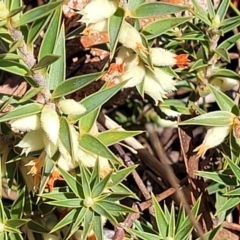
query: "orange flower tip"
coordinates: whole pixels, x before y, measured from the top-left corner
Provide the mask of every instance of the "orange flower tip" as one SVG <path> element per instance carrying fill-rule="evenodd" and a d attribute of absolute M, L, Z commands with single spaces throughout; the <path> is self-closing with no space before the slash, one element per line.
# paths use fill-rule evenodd
<path fill-rule="evenodd" d="M 87 240 L 96 240 L 96 237 L 93 231 L 94 230 L 91 230 L 87 238 Z"/>
<path fill-rule="evenodd" d="M 149 52 L 146 47 L 144 47 L 142 43 L 136 43 L 136 46 L 139 51 L 147 55 L 149 55 Z"/>
<path fill-rule="evenodd" d="M 92 33 L 91 28 L 87 27 L 81 32 L 82 35 L 87 36 L 91 35 Z"/>
<path fill-rule="evenodd" d="M 209 147 L 203 144 L 201 144 L 201 145 L 194 149 L 194 150 L 192 151 L 197 152 L 197 157 L 199 157 L 199 158 L 204 156 L 206 152 L 209 148 Z"/>
<path fill-rule="evenodd" d="M 63 180 L 65 179 L 61 177 L 59 172 L 55 170 L 56 171 L 54 171 L 51 173 L 50 173 L 48 181 L 46 185 L 46 186 L 49 190 L 49 192 L 52 192 L 54 187 L 54 184 L 56 180 Z"/>
<path fill-rule="evenodd" d="M 177 55 L 176 57 L 174 57 L 176 60 L 176 65 L 180 68 L 184 68 L 189 64 L 190 60 L 188 58 L 189 55 L 187 54 L 181 54 Z"/>

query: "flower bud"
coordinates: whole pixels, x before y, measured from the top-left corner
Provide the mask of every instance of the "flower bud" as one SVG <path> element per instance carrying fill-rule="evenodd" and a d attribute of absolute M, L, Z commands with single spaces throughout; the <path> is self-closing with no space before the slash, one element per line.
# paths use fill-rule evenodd
<path fill-rule="evenodd" d="M 118 2 L 115 0 L 94 0 L 87 4 L 85 8 L 79 12 L 82 16 L 83 15 L 80 21 L 86 23 L 87 25 L 90 23 L 95 23 L 101 20 L 106 19 L 110 17 L 114 14 L 118 7 Z"/>
<path fill-rule="evenodd" d="M 231 78 L 223 78 L 225 77 L 221 78 L 217 77 L 210 81 L 210 84 L 224 92 L 227 91 L 231 90 L 233 88 L 238 85 L 239 85 L 239 81 Z"/>
<path fill-rule="evenodd" d="M 229 126 L 213 127 L 208 130 L 206 134 L 202 144 L 196 148 L 195 147 L 194 152 L 197 152 L 197 156 L 201 157 L 205 155 L 206 151 L 211 148 L 213 148 L 221 144 L 227 136 L 229 133 L 232 127 L 231 125 Z"/>
<path fill-rule="evenodd" d="M 0 1 L 0 20 L 3 20 L 7 18 L 9 14 L 9 11 L 6 7 L 4 2 Z"/>
<path fill-rule="evenodd" d="M 137 30 L 137 29 L 132 26 L 132 25 L 125 21 L 123 21 L 122 28 L 119 35 L 119 41 L 122 45 L 135 51 L 139 50 L 140 51 L 145 52 L 148 50 L 143 46 L 142 42 L 142 39 L 140 34 Z"/>
<path fill-rule="evenodd" d="M 52 109 L 49 105 L 45 105 L 42 110 L 41 117 L 41 123 L 42 127 L 50 141 L 54 144 L 56 144 L 58 139 L 59 131 L 60 126 L 59 117 L 55 110 Z"/>
<path fill-rule="evenodd" d="M 14 120 L 11 124 L 11 127 L 17 129 L 21 131 L 26 131 L 28 132 L 32 130 L 36 130 L 40 128 L 40 116 L 38 115 L 34 115 L 30 116 L 24 117 Z"/>
<path fill-rule="evenodd" d="M 23 138 L 16 146 L 22 148 L 21 156 L 24 152 L 26 155 L 27 156 L 29 152 L 37 151 L 43 149 L 44 147 L 43 137 L 44 131 L 43 133 L 42 129 L 38 129 L 38 130 L 28 132 Z"/>
<path fill-rule="evenodd" d="M 216 30 L 220 27 L 221 23 L 219 15 L 218 14 L 213 18 L 212 23 L 212 28 Z"/>
<path fill-rule="evenodd" d="M 72 114 L 81 114 L 85 112 L 86 110 L 84 106 L 72 99 L 67 99 L 63 100 L 60 100 L 58 104 L 59 109 L 65 114 L 67 115 Z"/>

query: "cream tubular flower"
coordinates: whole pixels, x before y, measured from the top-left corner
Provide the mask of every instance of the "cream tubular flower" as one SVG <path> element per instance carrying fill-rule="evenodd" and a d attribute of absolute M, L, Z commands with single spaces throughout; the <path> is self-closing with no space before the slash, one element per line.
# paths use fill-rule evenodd
<path fill-rule="evenodd" d="M 9 14 L 9 11 L 6 7 L 5 3 L 1 1 L 0 2 L 0 20 L 3 20 L 7 18 Z"/>
<path fill-rule="evenodd" d="M 33 115 L 31 116 L 23 117 L 15 120 L 11 122 L 11 127 L 17 129 L 21 131 L 25 131 L 30 132 L 28 131 L 40 129 L 40 116 L 38 115 Z"/>
<path fill-rule="evenodd" d="M 86 35 L 87 35 L 87 36 L 95 33 L 106 32 L 108 31 L 108 19 L 104 19 L 95 23 L 89 24 L 88 27 L 85 28 L 81 34 Z"/>
<path fill-rule="evenodd" d="M 162 70 L 158 68 L 154 68 L 154 72 L 152 72 L 149 70 L 147 70 L 147 71 L 144 82 L 144 92 L 154 99 L 156 104 L 159 102 L 157 101 L 163 101 L 163 98 L 166 98 L 166 94 L 177 89 L 175 87 L 175 82 L 171 76 Z"/>
<path fill-rule="evenodd" d="M 231 78 L 214 78 L 214 79 L 210 81 L 210 84 L 217 88 L 218 89 L 224 92 L 227 91 L 231 90 L 233 87 L 234 89 L 234 87 L 239 85 L 239 81 Z"/>
<path fill-rule="evenodd" d="M 128 81 L 127 82 L 124 86 L 124 88 L 134 87 L 135 86 L 142 82 L 144 78 L 146 71 L 144 66 L 140 61 L 139 64 L 125 72 L 124 73 L 124 74 L 120 76 L 120 82 L 124 81 Z"/>
<path fill-rule="evenodd" d="M 86 23 L 87 26 L 90 23 L 95 23 L 104 19 L 106 19 L 110 17 L 114 14 L 118 7 L 118 2 L 115 0 L 94 0 L 87 4 L 85 8 L 79 12 L 82 16 L 83 15 L 80 21 Z"/>
<path fill-rule="evenodd" d="M 85 112 L 86 112 L 86 110 L 84 106 L 72 99 L 66 99 L 64 100 L 60 100 L 58 104 L 59 109 L 65 114 L 67 115 L 72 114 L 81 114 Z"/>
<path fill-rule="evenodd" d="M 203 157 L 208 149 L 213 148 L 217 146 L 222 143 L 229 133 L 231 131 L 232 127 L 230 124 L 229 126 L 213 127 L 208 130 L 206 134 L 202 144 L 196 148 L 195 147 L 194 152 L 197 152 L 197 156 L 199 157 Z"/>
<path fill-rule="evenodd" d="M 59 117 L 55 110 L 50 107 L 49 105 L 45 105 L 42 110 L 41 117 L 41 125 L 46 134 L 49 139 L 53 144 L 57 144 L 58 137 L 59 133 L 60 124 L 59 119 Z"/>
<path fill-rule="evenodd" d="M 188 64 L 189 63 L 188 56 L 187 54 L 182 54 L 178 55 L 162 48 L 151 48 L 150 50 L 150 54 L 152 61 L 153 65 L 158 66 L 172 66 L 177 65 L 177 66 L 182 68 Z"/>
<path fill-rule="evenodd" d="M 31 131 L 24 136 L 23 139 L 15 146 L 22 148 L 22 150 L 21 155 L 25 153 L 26 155 L 26 157 L 29 153 L 30 152 L 37 151 L 43 149 L 44 149 L 45 146 L 43 140 L 43 135 L 44 133 L 42 129 L 37 129 L 39 130 Z"/>
<path fill-rule="evenodd" d="M 123 21 L 122 28 L 119 35 L 119 41 L 122 45 L 135 51 L 140 50 L 138 51 L 145 52 L 146 54 L 147 50 L 143 45 L 142 42 L 142 39 L 139 32 L 138 33 L 137 29 L 132 26 L 132 25 L 125 21 Z"/>

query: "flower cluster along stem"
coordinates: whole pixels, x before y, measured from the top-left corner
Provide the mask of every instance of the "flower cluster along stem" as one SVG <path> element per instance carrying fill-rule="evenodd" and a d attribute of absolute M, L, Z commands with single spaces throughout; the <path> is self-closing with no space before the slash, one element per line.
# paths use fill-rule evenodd
<path fill-rule="evenodd" d="M 29 50 L 28 52 L 27 44 L 25 43 L 23 35 L 21 31 L 14 28 L 9 24 L 8 23 L 7 27 L 12 38 L 14 42 L 18 42 L 19 41 L 21 42 L 18 48 L 22 55 L 23 55 L 23 59 L 22 59 L 29 69 L 31 70 L 34 66 L 36 62 L 36 60 L 32 53 Z M 46 84 L 46 80 L 42 73 L 39 71 L 34 71 L 32 77 L 35 82 L 39 87 L 43 87 L 43 97 L 45 101 L 45 103 L 49 102 L 51 94 L 50 95 L 50 90 L 48 89 Z"/>

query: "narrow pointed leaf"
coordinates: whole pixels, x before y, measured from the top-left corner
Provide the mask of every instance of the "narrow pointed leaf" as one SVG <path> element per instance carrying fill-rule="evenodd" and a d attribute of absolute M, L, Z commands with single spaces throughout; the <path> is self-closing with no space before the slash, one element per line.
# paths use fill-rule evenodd
<path fill-rule="evenodd" d="M 31 104 L 26 104 L 22 106 L 20 106 L 11 111 L 4 115 L 0 117 L 0 122 L 4 122 L 15 119 L 28 116 L 34 115 L 40 113 L 42 109 L 43 105 L 36 103 L 29 103 Z"/>
<path fill-rule="evenodd" d="M 187 10 L 187 9 L 188 8 L 177 5 L 160 2 L 152 2 L 148 3 L 145 3 L 140 5 L 133 11 L 131 16 L 133 17 L 140 18 L 146 18 L 153 17 L 162 16 L 179 12 Z"/>
<path fill-rule="evenodd" d="M 214 112 L 210 112 L 193 118 L 179 123 L 179 125 L 193 125 L 210 126 L 221 126 L 232 125 L 232 119 L 235 115 L 230 112 L 226 111 L 216 111 Z"/>
<path fill-rule="evenodd" d="M 102 90 L 99 91 L 85 98 L 81 101 L 80 102 L 86 109 L 87 111 L 80 115 L 69 115 L 69 120 L 74 122 L 75 121 L 79 120 L 81 117 L 98 108 L 104 104 L 106 102 L 122 88 L 126 83 L 124 82 L 122 83 L 116 85 L 116 86 Z"/>
<path fill-rule="evenodd" d="M 83 75 L 75 77 L 68 79 L 64 82 L 61 83 L 54 91 L 52 95 L 52 98 L 58 98 L 67 95 L 76 91 L 84 87 L 94 81 L 100 78 L 103 74 L 102 72 L 95 73 Z"/>
<path fill-rule="evenodd" d="M 93 136 L 89 134 L 83 134 L 79 140 L 79 143 L 80 147 L 81 147 L 89 152 L 93 153 L 99 156 L 106 157 L 104 158 L 110 159 L 118 163 L 122 164 L 120 160 L 102 143 L 96 138 Z"/>
<path fill-rule="evenodd" d="M 216 15 L 219 16 L 221 22 L 223 19 L 224 19 L 229 6 L 230 1 L 228 0 L 222 0 L 219 7 L 218 8 Z"/>
<path fill-rule="evenodd" d="M 48 55 L 46 55 L 41 59 L 40 60 L 34 67 L 33 70 L 38 70 L 49 66 L 60 58 L 62 56 L 50 54 Z"/>
<path fill-rule="evenodd" d="M 97 137 L 104 145 L 109 146 L 119 142 L 126 139 L 126 138 L 135 136 L 142 133 L 142 131 L 124 131 L 110 130 L 108 131 L 104 131 L 97 135 Z"/>
<path fill-rule="evenodd" d="M 54 90 L 58 87 L 60 83 L 64 82 L 66 77 L 66 58 L 65 39 L 65 31 L 64 24 L 62 24 L 62 26 L 54 48 L 53 53 L 54 54 L 60 55 L 60 58 L 50 66 L 49 75 L 48 74 L 47 84 L 50 90 Z"/>
<path fill-rule="evenodd" d="M 67 183 L 68 185 L 75 194 L 77 196 L 81 198 L 84 198 L 83 194 L 80 191 L 82 190 L 82 186 L 78 183 L 74 177 L 67 172 L 62 169 L 59 166 L 58 168 L 61 174 Z"/>
<path fill-rule="evenodd" d="M 108 184 L 112 174 L 111 173 L 109 174 L 105 177 L 97 184 L 96 184 L 92 190 L 92 198 L 95 198 L 101 195 L 102 193 L 106 188 L 106 187 Z"/>
<path fill-rule="evenodd" d="M 118 41 L 119 34 L 121 30 L 122 26 L 122 23 L 124 19 L 125 12 L 122 8 L 118 8 L 116 12 L 109 18 L 108 29 L 109 40 L 109 44 L 111 56 L 110 58 L 112 59 L 114 55 L 115 51 Z"/>
<path fill-rule="evenodd" d="M 30 10 L 23 14 L 18 24 L 20 26 L 24 25 L 28 23 L 32 22 L 45 16 L 52 12 L 52 11 L 58 7 L 63 4 L 64 1 L 63 0 L 59 0 L 59 1 L 46 4 L 36 8 Z"/>
<path fill-rule="evenodd" d="M 146 37 L 149 40 L 161 35 L 162 34 L 168 31 L 173 28 L 190 20 L 192 18 L 186 17 L 177 17 L 179 18 L 174 17 L 176 18 L 171 18 L 163 19 L 156 21 L 153 22 L 147 25 L 142 31 L 143 33 Z"/>
<path fill-rule="evenodd" d="M 94 215 L 93 221 L 92 224 L 93 230 L 96 237 L 96 239 L 104 239 L 103 232 L 103 226 L 102 228 L 103 224 L 102 217 L 99 215 Z"/>

